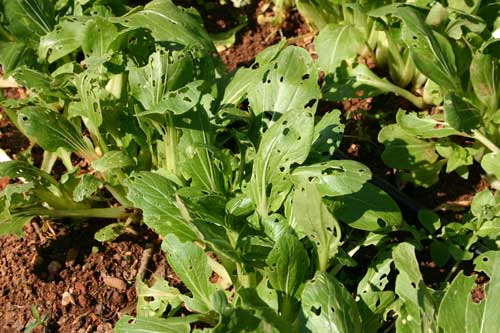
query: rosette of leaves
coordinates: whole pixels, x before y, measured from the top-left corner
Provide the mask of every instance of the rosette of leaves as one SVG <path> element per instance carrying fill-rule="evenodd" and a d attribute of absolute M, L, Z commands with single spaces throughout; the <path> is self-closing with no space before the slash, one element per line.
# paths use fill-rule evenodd
<path fill-rule="evenodd" d="M 148 171 L 134 172 L 126 182 L 129 200 L 143 211 L 144 222 L 155 229 L 164 239 L 162 247 L 169 263 L 189 291 L 183 294 L 159 278 L 151 287 L 139 281 L 138 316 L 121 319 L 115 328 L 119 332 L 138 330 L 189 332 L 191 323 L 202 321 L 214 332 L 267 331 L 294 332 L 304 327 L 311 331 L 326 329 L 360 332 L 368 327 L 379 328 L 384 311 L 395 299 L 394 293 L 384 291 L 387 279 L 370 271 L 364 281 L 364 301 L 356 302 L 335 272 L 340 272 L 344 266 L 357 264 L 352 257 L 361 247 L 384 242 L 388 233 L 399 229 L 402 223 L 401 212 L 388 195 L 368 182 L 371 177 L 369 169 L 357 162 L 331 159 L 341 140 L 343 127 L 339 120 L 339 111 L 333 110 L 320 118 L 316 117 L 317 99 L 321 96 L 317 70 L 309 54 L 305 50 L 282 43 L 265 50 L 250 68 L 243 68 L 221 81 L 220 95 L 205 110 L 207 121 L 202 128 L 214 127 L 215 139 L 211 144 L 202 145 L 212 152 L 211 160 L 227 167 L 221 170 L 225 185 L 221 187 L 206 186 L 211 182 L 194 181 L 180 183 L 171 173 Z M 183 306 L 191 313 L 184 317 L 177 316 Z M 192 159 L 193 166 L 202 170 L 203 166 Z M 364 322 L 360 310 L 369 318 Z M 370 287 L 376 281 L 378 288 Z"/>

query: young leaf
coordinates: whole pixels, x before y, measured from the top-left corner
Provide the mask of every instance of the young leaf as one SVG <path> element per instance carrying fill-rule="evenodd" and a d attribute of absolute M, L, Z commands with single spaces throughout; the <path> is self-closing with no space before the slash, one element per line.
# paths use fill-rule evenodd
<path fill-rule="evenodd" d="M 166 254 L 167 260 L 169 264 L 185 285 L 191 292 L 194 297 L 181 296 L 187 307 L 193 311 L 200 312 L 207 312 L 212 309 L 211 295 L 217 291 L 217 287 L 209 281 L 212 271 L 208 264 L 208 258 L 204 251 L 197 245 L 189 241 L 183 243 L 173 234 L 168 234 L 162 243 L 162 249 Z"/>
<path fill-rule="evenodd" d="M 339 281 L 323 272 L 317 272 L 313 280 L 307 282 L 302 295 L 302 309 L 306 321 L 305 326 L 312 332 L 362 332 L 361 327 L 361 319 L 357 305 L 352 297 L 345 287 Z"/>
<path fill-rule="evenodd" d="M 284 233 L 278 240 L 266 259 L 266 263 L 270 267 L 267 273 L 270 282 L 274 289 L 283 293 L 287 296 L 294 297 L 302 284 L 305 280 L 309 269 L 309 257 L 303 245 L 295 235 L 288 233 Z"/>
<path fill-rule="evenodd" d="M 312 109 L 307 108 L 292 110 L 285 113 L 264 133 L 254 162 L 252 176 L 249 186 L 250 190 L 250 195 L 255 203 L 258 211 L 261 216 L 266 216 L 268 212 L 277 210 L 282 204 L 285 197 L 292 187 L 292 183 L 289 177 L 290 166 L 295 163 L 300 164 L 304 162 L 309 153 L 312 141 L 314 126 L 314 113 Z"/>
<path fill-rule="evenodd" d="M 306 183 L 301 185 L 294 194 L 293 199 L 293 212 L 295 219 L 295 225 L 292 225 L 299 235 L 306 235 L 314 245 L 317 253 L 318 259 L 317 270 L 326 271 L 328 267 L 329 259 L 337 253 L 341 238 L 341 230 L 337 221 L 332 215 L 323 202 L 320 194 L 315 185 Z"/>

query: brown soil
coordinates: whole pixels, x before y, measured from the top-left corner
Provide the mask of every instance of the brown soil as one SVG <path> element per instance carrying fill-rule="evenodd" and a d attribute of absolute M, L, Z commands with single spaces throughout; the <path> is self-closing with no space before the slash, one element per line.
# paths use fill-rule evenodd
<path fill-rule="evenodd" d="M 154 253 L 146 274 L 148 278 L 153 271 L 163 276 L 170 275 L 160 250 L 157 236 L 143 227 L 138 238 L 124 237 L 116 241 L 102 244 L 95 241 L 93 235 L 104 224 L 96 221 L 69 228 L 57 223 L 46 221 L 41 225 L 36 221 L 25 227 L 25 239 L 20 239 L 10 236 L 0 238 L 0 316 L 0 332 L 20 332 L 32 318 L 31 305 L 35 306 L 41 315 L 48 314 L 47 328 L 49 332 L 111 332 L 113 325 L 123 314 L 134 314 L 136 299 L 135 280 L 141 262 L 143 250 L 148 243 L 154 244 Z"/>

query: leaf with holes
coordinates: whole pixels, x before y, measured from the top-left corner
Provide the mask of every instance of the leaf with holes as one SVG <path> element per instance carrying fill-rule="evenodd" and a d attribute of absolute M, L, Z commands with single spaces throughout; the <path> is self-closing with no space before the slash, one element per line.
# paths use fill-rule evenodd
<path fill-rule="evenodd" d="M 427 287 L 423 281 L 415 254 L 415 250 L 414 246 L 408 243 L 402 243 L 394 248 L 393 253 L 394 264 L 399 272 L 396 281 L 395 292 L 402 301 L 397 310 L 398 317 L 396 323 L 396 330 L 400 332 L 432 332 L 436 331 L 436 322 L 437 316 L 438 300 L 433 294 L 432 290 Z"/>
<path fill-rule="evenodd" d="M 253 165 L 252 176 L 249 186 L 250 195 L 256 205 L 258 213 L 262 216 L 266 216 L 269 211 L 275 211 L 281 207 L 284 199 L 290 190 L 292 186 L 289 174 L 291 165 L 296 163 L 300 164 L 305 161 L 309 153 L 312 142 L 314 130 L 314 111 L 308 108 L 292 110 L 286 113 L 264 133 Z"/>
<path fill-rule="evenodd" d="M 314 245 L 317 256 L 317 270 L 326 271 L 328 267 L 330 258 L 335 256 L 340 245 L 341 231 L 339 224 L 322 201 L 321 195 L 315 185 L 306 183 L 299 186 L 293 196 L 293 212 L 295 219 L 293 226 L 299 235 L 306 235 Z"/>
<path fill-rule="evenodd" d="M 482 287 L 484 288 L 483 299 L 476 302 L 472 299 L 473 291 L 480 289 L 475 283 L 476 279 L 476 275 L 466 276 L 461 273 L 455 278 L 446 292 L 443 298 L 439 309 L 438 320 L 438 325 L 445 333 L 458 331 L 465 332 L 475 332 L 482 333 L 499 331 L 496 318 L 500 303 L 500 251 L 490 251 L 483 254 L 474 260 L 475 268 L 476 271 L 483 271 L 489 277 L 489 282 Z"/>
<path fill-rule="evenodd" d="M 162 243 L 162 250 L 165 251 L 168 263 L 180 278 L 184 284 L 192 292 L 192 298 L 185 295 L 180 296 L 190 310 L 197 312 L 209 312 L 212 308 L 211 295 L 215 293 L 218 289 L 216 285 L 211 283 L 209 279 L 212 274 L 212 269 L 209 267 L 207 254 L 197 245 L 189 241 L 183 243 L 173 234 L 168 234 Z"/>
<path fill-rule="evenodd" d="M 347 289 L 338 281 L 324 272 L 317 272 L 314 278 L 306 283 L 302 296 L 302 309 L 305 319 L 305 326 L 312 332 L 362 332 L 361 327 L 361 318 L 358 310 L 357 305 Z"/>
<path fill-rule="evenodd" d="M 266 112 L 273 113 L 273 120 L 277 120 L 279 115 L 294 109 L 309 107 L 313 107 L 316 101 L 321 95 L 319 87 L 317 83 L 318 79 L 318 75 L 313 64 L 313 61 L 307 51 L 301 48 L 291 46 L 283 50 L 276 59 L 264 67 L 255 72 L 260 78 L 253 86 L 248 87 L 248 96 L 249 106 L 256 115 Z"/>
<path fill-rule="evenodd" d="M 309 183 L 315 185 L 322 196 L 340 196 L 350 194 L 359 191 L 363 186 L 372 176 L 369 168 L 358 162 L 350 160 L 331 160 L 333 161 L 324 162 L 296 168 L 291 175 L 294 183 L 298 188 L 302 184 Z"/>

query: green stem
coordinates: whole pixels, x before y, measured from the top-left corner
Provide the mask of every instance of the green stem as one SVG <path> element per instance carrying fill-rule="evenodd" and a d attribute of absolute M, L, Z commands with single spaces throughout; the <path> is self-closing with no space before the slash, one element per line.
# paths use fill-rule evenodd
<path fill-rule="evenodd" d="M 47 151 L 44 151 L 43 156 L 42 165 L 41 163 L 40 169 L 45 172 L 49 174 L 50 174 L 53 167 L 57 159 L 57 155 L 55 153 Z"/>
<path fill-rule="evenodd" d="M 422 98 L 414 95 L 410 92 L 391 83 L 385 79 L 381 79 L 376 81 L 372 80 L 367 80 L 362 78 L 358 78 L 358 83 L 368 85 L 376 88 L 384 92 L 391 92 L 402 97 L 406 99 L 416 106 L 419 109 L 424 109 L 426 105 Z"/>
<path fill-rule="evenodd" d="M 87 218 L 95 218 L 118 219 L 123 219 L 131 215 L 133 212 L 125 207 L 114 207 L 110 208 L 102 208 L 80 209 L 70 209 L 66 210 L 64 209 L 60 210 L 43 208 L 33 208 L 22 212 L 25 214 L 43 216 L 64 217 Z"/>
<path fill-rule="evenodd" d="M 494 153 L 500 153 L 500 149 L 499 147 L 480 132 L 477 130 L 473 130 L 473 138 L 477 140 Z"/>

